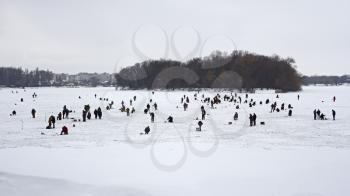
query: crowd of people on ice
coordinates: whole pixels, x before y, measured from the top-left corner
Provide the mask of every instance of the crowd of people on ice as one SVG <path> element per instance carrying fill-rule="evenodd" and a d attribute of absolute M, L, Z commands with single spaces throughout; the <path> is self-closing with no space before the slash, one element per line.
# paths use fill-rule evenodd
<path fill-rule="evenodd" d="M 204 124 L 208 115 L 207 109 L 214 110 L 221 104 L 225 102 L 232 104 L 232 109 L 236 109 L 233 115 L 233 121 L 237 121 L 239 118 L 239 112 L 243 104 L 250 108 L 256 107 L 259 105 L 270 105 L 270 113 L 277 113 L 285 111 L 287 112 L 287 116 L 290 117 L 293 115 L 293 106 L 283 102 L 279 104 L 275 101 L 271 101 L 270 99 L 262 100 L 257 100 L 250 97 L 248 93 L 242 94 L 240 95 L 236 93 L 222 94 L 218 93 L 214 96 L 207 96 L 203 92 L 200 97 L 200 90 L 194 93 L 192 100 L 189 95 L 183 95 L 179 101 L 179 105 L 176 105 L 176 108 L 183 108 L 182 112 L 186 112 L 192 103 L 200 104 L 201 117 L 196 119 L 198 127 L 197 126 L 196 131 L 202 131 L 202 127 Z M 71 112 L 75 113 L 75 111 L 70 110 L 65 104 L 62 110 L 58 112 L 57 116 L 50 115 L 48 119 L 48 124 L 45 129 L 55 129 L 56 120 L 61 121 L 64 119 L 69 119 L 74 121 L 72 122 L 85 122 L 92 119 L 91 108 L 89 104 L 83 106 L 81 118 L 69 118 Z M 149 99 L 145 106 L 143 112 L 145 115 L 149 115 L 150 123 L 154 123 L 158 108 L 158 104 L 153 100 Z M 138 100 L 136 95 L 128 100 L 129 104 L 125 104 L 124 100 L 121 101 L 121 105 L 119 111 L 126 114 L 126 116 L 130 116 L 136 112 L 135 107 L 132 105 Z M 325 114 L 318 109 L 313 110 L 313 120 L 328 120 Z M 114 109 L 114 101 L 109 102 L 109 98 L 98 98 L 97 94 L 94 94 L 95 98 L 108 103 L 105 109 L 109 112 Z M 257 117 L 256 113 L 251 113 L 249 116 L 249 127 L 257 126 Z M 94 118 L 102 120 L 102 108 L 99 107 L 93 110 Z M 61 135 L 68 135 L 68 127 L 64 125 L 61 131 Z M 170 114 L 165 121 L 167 123 L 174 123 L 175 119 Z M 37 115 L 37 111 L 34 107 L 31 111 L 32 118 L 35 119 Z M 146 126 L 142 134 L 149 134 L 151 131 L 149 126 Z M 336 112 L 333 108 L 331 112 L 332 118 L 334 121 L 336 118 Z M 9 116 L 15 116 L 17 113 L 14 109 Z M 35 99 L 39 96 L 35 93 L 33 93 L 31 98 Z M 260 121 L 259 125 L 265 125 L 265 122 Z M 278 93 L 274 99 L 279 100 L 279 96 Z M 331 99 L 336 103 L 336 98 L 335 96 Z M 297 100 L 300 101 L 300 95 L 297 95 Z M 153 91 L 151 96 L 155 97 L 155 92 Z M 19 102 L 25 102 L 22 97 Z M 18 93 L 18 91 L 12 91 L 12 93 Z M 81 95 L 77 98 L 81 99 Z M 72 127 L 76 127 L 74 123 Z M 232 121 L 227 123 L 232 124 Z"/>

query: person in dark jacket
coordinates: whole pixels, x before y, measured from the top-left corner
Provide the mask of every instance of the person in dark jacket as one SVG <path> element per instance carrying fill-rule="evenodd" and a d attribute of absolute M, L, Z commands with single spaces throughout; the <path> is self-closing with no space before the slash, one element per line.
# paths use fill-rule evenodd
<path fill-rule="evenodd" d="M 253 126 L 257 126 L 256 125 L 257 116 L 254 112 L 253 117 Z"/>
<path fill-rule="evenodd" d="M 130 110 L 131 109 L 127 108 L 126 109 L 127 116 L 130 116 Z"/>
<path fill-rule="evenodd" d="M 86 110 L 83 110 L 82 113 L 83 122 L 86 122 L 87 112 Z"/>
<path fill-rule="evenodd" d="M 333 121 L 334 120 L 335 120 L 336 115 L 336 111 L 334 110 L 332 110 Z"/>
<path fill-rule="evenodd" d="M 57 120 L 62 120 L 62 112 L 58 112 L 60 113 L 57 115 Z"/>
<path fill-rule="evenodd" d="M 238 113 L 236 112 L 235 111 L 234 118 L 235 121 L 238 120 Z"/>
<path fill-rule="evenodd" d="M 314 118 L 315 121 L 317 118 L 317 113 L 316 108 L 313 112 Z"/>
<path fill-rule="evenodd" d="M 206 112 L 203 105 L 201 108 L 202 116 L 202 120 L 206 120 L 205 119 Z"/>
<path fill-rule="evenodd" d="M 167 120 L 168 120 L 168 123 L 173 123 L 173 117 L 171 116 L 169 116 Z"/>
<path fill-rule="evenodd" d="M 98 112 L 95 108 L 94 113 L 95 118 L 96 120 L 98 116 Z"/>
<path fill-rule="evenodd" d="M 249 116 L 250 126 L 253 126 L 253 115 L 251 113 Z"/>
<path fill-rule="evenodd" d="M 203 123 L 204 122 L 200 121 L 198 123 L 199 128 L 198 131 L 201 131 L 201 126 L 202 128 Z"/>
<path fill-rule="evenodd" d="M 146 135 L 147 134 L 148 135 L 150 131 L 150 130 L 149 126 L 147 126 L 144 131 Z"/>
<path fill-rule="evenodd" d="M 48 122 L 49 124 L 47 128 L 48 129 L 55 128 L 55 118 L 52 114 L 49 118 Z"/>
<path fill-rule="evenodd" d="M 186 103 L 183 104 L 184 111 L 186 111 L 188 106 L 188 104 Z"/>
<path fill-rule="evenodd" d="M 32 116 L 32 118 L 35 118 L 36 110 L 33 108 L 31 112 Z"/>
<path fill-rule="evenodd" d="M 154 123 L 154 117 L 155 115 L 152 111 L 150 114 L 151 118 L 151 122 Z"/>
<path fill-rule="evenodd" d="M 102 117 L 102 111 L 100 107 L 97 109 L 97 113 L 100 120 Z"/>

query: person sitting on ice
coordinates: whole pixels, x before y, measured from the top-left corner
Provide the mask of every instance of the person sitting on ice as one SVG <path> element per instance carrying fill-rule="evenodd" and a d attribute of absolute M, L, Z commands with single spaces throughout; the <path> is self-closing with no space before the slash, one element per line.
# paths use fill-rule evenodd
<path fill-rule="evenodd" d="M 150 130 L 149 126 L 147 126 L 144 131 L 146 135 L 148 135 L 150 131 Z"/>
<path fill-rule="evenodd" d="M 285 108 L 285 104 L 283 102 L 281 105 L 281 110 L 284 110 Z"/>
<path fill-rule="evenodd" d="M 323 113 L 320 115 L 320 119 L 323 120 L 327 120 L 324 114 Z"/>
<path fill-rule="evenodd" d="M 173 123 L 173 117 L 171 116 L 169 116 L 167 120 L 168 120 L 168 123 Z"/>
<path fill-rule="evenodd" d="M 135 113 L 135 110 L 133 106 L 131 112 L 132 114 Z"/>
<path fill-rule="evenodd" d="M 16 111 L 14 109 L 11 114 L 13 116 L 17 115 L 16 114 Z"/>
<path fill-rule="evenodd" d="M 234 118 L 235 121 L 238 120 L 238 113 L 236 112 L 235 111 Z"/>
<path fill-rule="evenodd" d="M 64 127 L 63 125 L 62 130 L 60 134 L 61 135 L 68 135 L 68 129 L 65 125 Z"/>
<path fill-rule="evenodd" d="M 290 109 L 288 113 L 288 116 L 292 116 L 292 110 Z"/>

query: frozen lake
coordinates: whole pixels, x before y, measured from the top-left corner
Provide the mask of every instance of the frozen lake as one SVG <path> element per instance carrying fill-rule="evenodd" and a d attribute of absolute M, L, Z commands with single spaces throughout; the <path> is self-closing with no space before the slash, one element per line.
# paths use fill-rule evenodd
<path fill-rule="evenodd" d="M 203 93 L 206 97 L 214 97 L 218 92 L 222 96 L 231 92 L 200 91 L 197 100 L 193 99 L 196 92 L 176 91 L 154 91 L 117 91 L 113 88 L 54 88 L 0 89 L 0 195 L 175 195 L 241 195 L 316 196 L 349 195 L 350 168 L 350 86 L 341 86 L 337 87 L 304 87 L 302 92 L 280 94 L 278 99 L 273 91 L 259 91 L 254 94 L 249 94 L 249 98 L 257 102 L 257 106 L 251 107 L 242 103 L 237 111 L 233 102 L 224 102 L 212 108 L 207 104 L 200 101 Z M 75 122 L 71 119 L 57 120 L 55 129 L 45 129 L 49 116 L 58 114 L 65 104 L 72 112 L 70 118 L 81 119 L 83 107 L 88 103 L 92 110 L 101 106 L 103 113 L 102 120 L 94 119 L 84 122 Z M 265 104 L 266 98 L 270 101 L 293 106 L 293 116 L 289 118 L 287 110 L 279 112 L 270 113 L 270 104 Z M 159 107 L 155 114 L 155 123 L 151 123 L 150 116 L 143 113 L 144 108 L 151 98 Z M 123 100 L 129 108 L 129 100 L 137 96 L 133 106 L 137 112 L 128 116 L 118 110 Z M 200 106 L 204 105 L 207 115 L 201 132 L 196 132 L 197 118 L 201 118 Z M 330 120 L 313 120 L 313 109 L 320 109 Z M 249 113 L 257 113 L 257 127 L 249 127 Z M 190 98 L 188 110 L 184 111 L 180 101 L 183 94 Z M 68 126 L 69 135 L 63 136 L 59 135 L 62 126 Z M 148 136 L 140 134 L 146 126 L 150 126 L 151 132 Z M 110 101 L 114 101 L 114 108 L 107 111 L 106 107 Z M 336 121 L 331 120 L 332 108 L 337 112 Z M 174 116 L 174 123 L 165 123 L 169 115 Z M 239 114 L 239 121 L 233 121 L 233 116 L 236 110 Z M 34 120 L 31 116 L 32 107 L 38 112 Z M 9 115 L 14 109 L 17 113 L 16 117 Z M 39 96 L 35 99 L 31 98 L 34 92 Z M 108 101 L 102 101 L 98 98 L 108 98 Z M 245 100 L 245 94 L 238 94 Z M 296 99 L 299 93 L 300 100 Z M 336 101 L 332 102 L 335 95 Z"/>

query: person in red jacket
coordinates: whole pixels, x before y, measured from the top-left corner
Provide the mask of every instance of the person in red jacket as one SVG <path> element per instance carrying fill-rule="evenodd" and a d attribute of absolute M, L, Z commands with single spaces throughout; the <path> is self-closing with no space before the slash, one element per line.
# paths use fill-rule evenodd
<path fill-rule="evenodd" d="M 60 135 L 68 135 L 68 129 L 65 125 L 64 127 L 63 125 L 62 130 Z"/>

